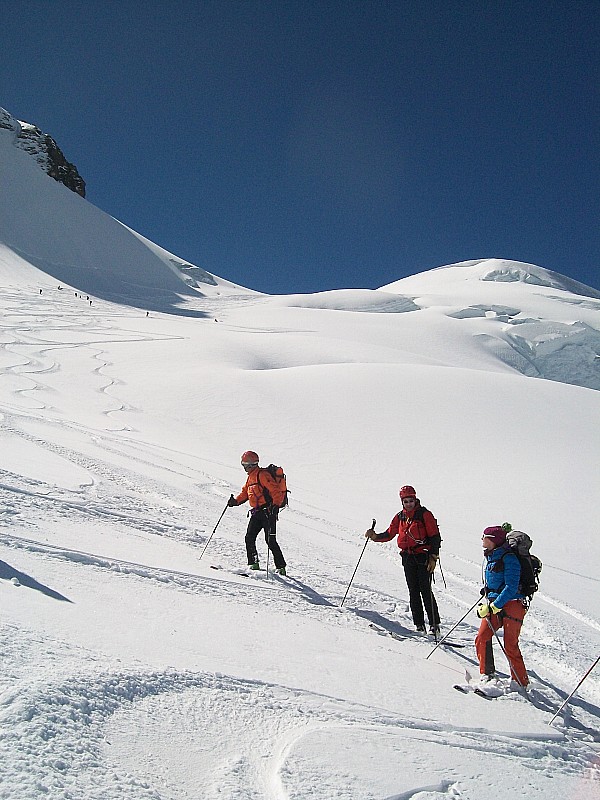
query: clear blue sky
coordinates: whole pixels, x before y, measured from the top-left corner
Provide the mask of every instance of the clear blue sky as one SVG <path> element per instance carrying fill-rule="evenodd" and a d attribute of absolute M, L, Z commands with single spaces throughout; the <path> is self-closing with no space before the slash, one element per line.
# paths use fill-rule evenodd
<path fill-rule="evenodd" d="M 1 107 L 50 133 L 86 179 L 88 200 L 179 256 L 240 284 L 273 293 L 379 286 L 409 274 L 464 259 L 499 257 L 532 262 L 600 288 L 600 0 L 438 1 L 237 0 L 233 2 L 100 0 L 1 1 Z"/>

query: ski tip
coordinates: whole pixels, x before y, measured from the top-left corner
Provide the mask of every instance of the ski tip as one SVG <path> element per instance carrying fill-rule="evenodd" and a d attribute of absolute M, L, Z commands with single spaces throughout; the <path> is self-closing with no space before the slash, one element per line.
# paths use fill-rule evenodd
<path fill-rule="evenodd" d="M 456 684 L 452 687 L 456 690 L 464 694 L 468 694 L 469 693 L 469 689 L 459 684 Z"/>
<path fill-rule="evenodd" d="M 484 691 L 478 687 L 474 687 L 470 684 L 466 685 L 456 684 L 452 687 L 463 694 L 474 694 L 487 700 L 495 699 L 493 695 L 489 695 Z"/>
<path fill-rule="evenodd" d="M 488 694 L 483 690 L 479 688 L 474 688 L 474 693 L 480 697 L 483 697 L 484 699 L 491 700 L 496 696 L 494 695 L 490 695 Z"/>
<path fill-rule="evenodd" d="M 388 631 L 377 625 L 373 623 L 369 623 L 369 627 L 379 634 L 385 636 L 388 634 Z"/>

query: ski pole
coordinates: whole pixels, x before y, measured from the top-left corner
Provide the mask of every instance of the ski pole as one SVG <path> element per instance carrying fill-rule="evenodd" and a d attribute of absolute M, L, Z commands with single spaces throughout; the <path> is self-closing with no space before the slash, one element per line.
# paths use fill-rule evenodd
<path fill-rule="evenodd" d="M 577 685 L 565 700 L 557 711 L 552 718 L 548 724 L 552 725 L 553 722 L 576 692 L 583 682 L 596 666 L 600 660 L 600 656 L 598 656 L 594 663 L 590 667 L 585 674 L 581 679 Z"/>
<path fill-rule="evenodd" d="M 201 553 L 199 557 L 199 561 L 201 559 L 209 544 L 218 526 L 226 511 L 227 511 L 228 505 L 226 505 L 217 522 Z"/>
<path fill-rule="evenodd" d="M 475 602 L 461 618 L 455 624 L 444 636 L 435 646 L 431 651 L 426 657 L 427 660 L 435 651 L 441 645 L 476 606 L 480 601 L 479 597 Z"/>
<path fill-rule="evenodd" d="M 443 581 L 444 587 L 447 591 L 447 586 L 445 578 L 442 567 L 441 560 L 438 555 L 438 564 L 440 569 L 440 573 Z"/>
<path fill-rule="evenodd" d="M 267 516 L 267 521 L 268 529 L 265 530 L 265 539 L 267 546 L 266 576 L 267 580 L 269 577 L 269 564 L 271 545 L 271 537 L 273 534 L 273 510 L 271 507 L 271 511 L 267 510 L 266 512 Z"/>
<path fill-rule="evenodd" d="M 370 539 L 367 538 L 364 545 L 357 563 L 343 598 L 340 604 L 340 609 L 344 603 L 353 580 L 356 574 L 359 565 L 366 548 Z M 376 521 L 377 520 L 373 519 L 371 529 L 374 532 Z"/>
<path fill-rule="evenodd" d="M 266 572 L 266 577 L 268 580 L 269 576 L 269 563 L 270 553 L 269 540 L 267 540 L 267 551 Z M 269 536 L 270 538 L 270 533 Z"/>
<path fill-rule="evenodd" d="M 433 572 L 429 576 L 429 587 L 430 603 L 432 618 L 432 620 L 435 620 L 435 611 L 433 591 L 432 587 L 433 577 Z M 434 637 L 436 644 L 438 641 L 438 631 L 439 625 L 434 622 L 433 623 Z"/>
<path fill-rule="evenodd" d="M 269 570 L 270 550 L 270 546 L 272 531 L 272 522 L 270 517 L 268 517 L 268 532 L 266 535 L 267 550 L 266 573 L 266 578 L 269 579 Z"/>

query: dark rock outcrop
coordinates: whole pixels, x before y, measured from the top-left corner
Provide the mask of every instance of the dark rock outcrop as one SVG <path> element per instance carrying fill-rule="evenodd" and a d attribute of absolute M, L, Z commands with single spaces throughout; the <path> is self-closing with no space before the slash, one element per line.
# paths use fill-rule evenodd
<path fill-rule="evenodd" d="M 47 174 L 80 196 L 85 198 L 85 182 L 79 173 L 75 165 L 68 161 L 54 139 L 36 126 L 18 120 L 3 109 L 0 109 L 0 128 L 11 130 L 15 133 L 15 145 L 32 156 Z"/>

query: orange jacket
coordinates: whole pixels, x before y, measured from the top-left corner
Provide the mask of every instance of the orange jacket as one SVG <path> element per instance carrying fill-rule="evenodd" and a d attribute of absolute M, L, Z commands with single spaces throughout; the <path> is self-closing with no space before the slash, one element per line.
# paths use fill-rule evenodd
<path fill-rule="evenodd" d="M 393 518 L 387 531 L 377 535 L 376 541 L 389 541 L 397 535 L 397 544 L 402 552 L 417 553 L 430 553 L 435 555 L 439 553 L 441 538 L 436 519 L 430 511 L 422 507 L 418 503 L 413 513 L 413 517 L 408 517 L 404 511 L 400 512 Z M 423 518 L 415 520 L 414 516 Z"/>
<path fill-rule="evenodd" d="M 265 468 L 257 467 L 249 473 L 245 484 L 240 494 L 235 498 L 238 504 L 242 504 L 248 500 L 252 508 L 259 508 L 269 505 L 271 501 L 265 494 L 265 488 L 271 498 L 279 493 L 274 480 L 270 474 Z"/>

